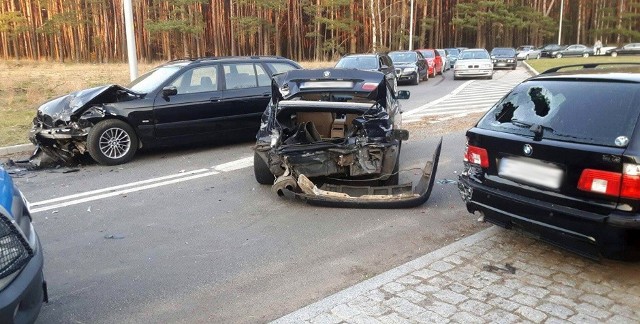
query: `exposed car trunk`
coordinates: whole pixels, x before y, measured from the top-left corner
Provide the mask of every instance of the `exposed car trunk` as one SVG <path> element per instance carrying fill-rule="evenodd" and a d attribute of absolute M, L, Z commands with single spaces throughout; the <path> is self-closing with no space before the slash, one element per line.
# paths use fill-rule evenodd
<path fill-rule="evenodd" d="M 276 119 L 282 128 L 281 144 L 276 150 L 277 155 L 282 159 L 281 163 L 288 164 L 294 174 L 304 174 L 309 177 L 336 175 L 340 174 L 344 177 L 353 177 L 392 172 L 383 168 L 385 159 L 395 160 L 398 154 L 396 141 L 376 140 L 383 138 L 390 127 L 385 114 L 380 115 L 380 111 L 375 108 L 376 103 L 351 103 L 300 101 L 280 102 L 279 110 Z M 365 114 L 371 110 L 378 114 L 371 116 Z"/>

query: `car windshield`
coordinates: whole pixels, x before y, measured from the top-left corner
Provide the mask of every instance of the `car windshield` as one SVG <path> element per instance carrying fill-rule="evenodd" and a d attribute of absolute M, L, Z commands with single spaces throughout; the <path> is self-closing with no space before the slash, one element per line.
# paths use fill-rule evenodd
<path fill-rule="evenodd" d="M 531 126 L 535 125 L 543 128 L 543 138 L 572 142 L 610 146 L 615 146 L 618 138 L 631 138 L 640 112 L 637 108 L 640 104 L 640 90 L 636 83 L 580 81 L 554 80 L 535 80 L 520 84 L 490 110 L 479 122 L 478 127 L 510 133 L 533 136 Z"/>
<path fill-rule="evenodd" d="M 389 53 L 389 55 L 390 59 L 391 58 L 394 63 L 406 63 L 413 62 L 417 61 L 417 54 L 414 52 L 393 52 Z"/>
<path fill-rule="evenodd" d="M 448 51 L 450 55 L 457 56 L 459 55 L 459 51 L 457 49 L 449 48 L 445 50 Z"/>
<path fill-rule="evenodd" d="M 175 64 L 167 66 L 163 66 L 150 71 L 139 77 L 130 83 L 127 87 L 131 90 L 137 93 L 148 93 L 154 90 L 170 78 L 183 67 L 187 64 L 186 62 L 183 64 Z"/>
<path fill-rule="evenodd" d="M 489 59 L 489 56 L 487 52 L 483 51 L 463 51 L 460 55 L 459 59 L 463 60 L 466 59 Z"/>
<path fill-rule="evenodd" d="M 497 48 L 492 50 L 491 55 L 498 56 L 515 56 L 516 54 L 514 49 L 506 48 Z"/>
<path fill-rule="evenodd" d="M 376 57 L 372 56 L 350 56 L 348 57 L 344 57 L 338 61 L 335 67 L 338 68 L 364 69 L 369 70 L 378 70 L 378 65 Z"/>
<path fill-rule="evenodd" d="M 420 51 L 422 55 L 426 58 L 435 58 L 435 53 L 432 51 L 426 50 L 422 50 Z"/>

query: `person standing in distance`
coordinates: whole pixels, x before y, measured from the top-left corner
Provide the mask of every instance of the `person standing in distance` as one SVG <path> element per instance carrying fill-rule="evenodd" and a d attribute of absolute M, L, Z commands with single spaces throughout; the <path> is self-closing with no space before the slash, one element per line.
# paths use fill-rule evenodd
<path fill-rule="evenodd" d="M 600 55 L 601 47 L 602 47 L 602 43 L 600 39 L 597 39 L 594 45 L 594 54 L 596 55 Z"/>

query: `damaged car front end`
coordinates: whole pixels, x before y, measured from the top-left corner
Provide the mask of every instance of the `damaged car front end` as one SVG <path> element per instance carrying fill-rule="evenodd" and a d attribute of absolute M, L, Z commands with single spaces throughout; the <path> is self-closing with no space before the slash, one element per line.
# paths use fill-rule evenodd
<path fill-rule="evenodd" d="M 48 155 L 64 162 L 71 162 L 77 157 L 88 151 L 87 141 L 91 128 L 100 121 L 104 120 L 107 115 L 116 115 L 112 104 L 141 98 L 142 95 L 117 85 L 108 85 L 78 91 L 49 101 L 39 107 L 29 135 L 30 141 L 37 147 L 36 154 L 41 150 Z M 116 143 L 121 145 L 124 143 Z"/>
<path fill-rule="evenodd" d="M 406 201 L 415 201 L 416 195 L 422 197 L 420 204 L 428 199 L 439 154 L 425 167 L 426 182 L 412 190 L 412 185 L 398 185 L 401 143 L 409 137 L 408 130 L 401 129 L 401 112 L 398 100 L 410 97 L 409 91 L 398 91 L 397 95 L 382 73 L 339 69 L 324 70 L 301 70 L 291 71 L 274 77 L 272 83 L 272 100 L 263 115 L 261 127 L 257 135 L 254 158 L 254 174 L 259 184 L 273 184 L 273 191 L 282 196 L 302 199 L 310 203 L 330 206 L 384 208 L 410 207 Z M 325 184 L 319 189 L 309 178 L 318 179 Z M 367 183 L 367 186 L 352 186 L 351 183 Z M 417 199 L 413 204 L 419 205 Z"/>

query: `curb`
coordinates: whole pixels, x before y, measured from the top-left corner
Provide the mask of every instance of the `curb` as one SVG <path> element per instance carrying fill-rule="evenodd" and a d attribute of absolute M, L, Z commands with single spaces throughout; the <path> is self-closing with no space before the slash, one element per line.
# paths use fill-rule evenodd
<path fill-rule="evenodd" d="M 537 76 L 539 73 L 534 69 L 527 63 L 526 63 L 523 59 L 522 64 L 533 76 Z"/>
<path fill-rule="evenodd" d="M 341 291 L 275 320 L 270 323 L 298 323 L 310 320 L 324 311 L 329 310 L 339 305 L 347 302 L 367 292 L 380 287 L 412 272 L 423 268 L 432 263 L 478 242 L 495 235 L 503 229 L 495 225 L 477 233 L 427 254 L 367 280 L 356 284 Z"/>
<path fill-rule="evenodd" d="M 5 147 L 0 147 L 0 156 L 19 153 L 33 152 L 35 150 L 35 146 L 32 144 L 19 144 L 21 145 L 16 145 Z"/>

